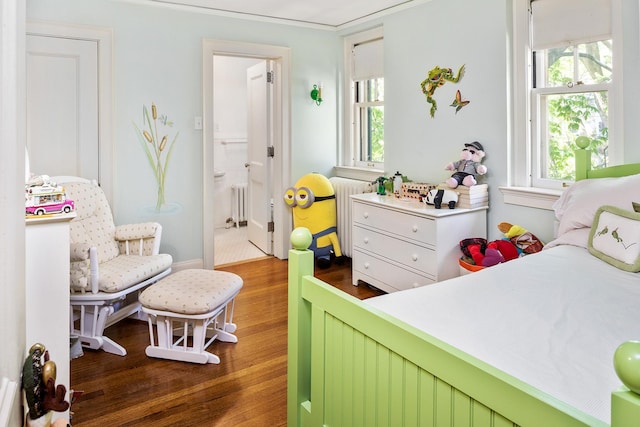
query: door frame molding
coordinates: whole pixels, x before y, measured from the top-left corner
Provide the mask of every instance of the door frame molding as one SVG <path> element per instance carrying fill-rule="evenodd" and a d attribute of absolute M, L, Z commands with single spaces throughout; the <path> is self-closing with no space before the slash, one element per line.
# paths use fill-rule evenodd
<path fill-rule="evenodd" d="M 99 172 L 100 185 L 114 210 L 116 209 L 116 201 L 113 195 L 114 182 L 113 145 L 113 92 L 112 79 L 113 61 L 112 57 L 113 35 L 112 29 L 106 28 L 75 26 L 39 21 L 27 21 L 26 26 L 26 35 L 33 35 L 95 41 L 98 46 L 98 104 Z"/>
<path fill-rule="evenodd" d="M 280 74 L 275 76 L 280 88 L 280 93 L 274 93 L 274 108 L 279 111 L 279 120 L 274 121 L 274 138 L 273 143 L 276 154 L 273 163 L 272 189 L 274 194 L 273 209 L 274 228 L 273 239 L 273 251 L 275 258 L 286 259 L 289 246 L 289 237 L 292 230 L 291 212 L 285 208 L 284 203 L 279 203 L 279 194 L 283 194 L 290 180 L 291 172 L 290 152 L 291 148 L 290 101 L 290 82 L 291 50 L 287 47 L 214 39 L 203 39 L 203 46 L 203 198 L 203 263 L 205 269 L 214 269 L 214 245 L 215 227 L 214 222 L 208 212 L 215 210 L 214 195 L 214 166 L 213 73 L 213 56 L 220 55 L 269 59 L 279 64 Z"/>

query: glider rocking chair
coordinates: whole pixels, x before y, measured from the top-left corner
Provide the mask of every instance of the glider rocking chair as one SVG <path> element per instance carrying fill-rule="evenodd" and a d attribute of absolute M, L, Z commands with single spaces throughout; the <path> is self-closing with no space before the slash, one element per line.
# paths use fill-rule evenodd
<path fill-rule="evenodd" d="M 126 352 L 125 348 L 103 334 L 106 327 L 134 314 L 144 319 L 138 299 L 139 291 L 171 273 L 172 255 L 159 253 L 162 226 L 154 222 L 116 226 L 106 196 L 96 182 L 76 177 L 55 177 L 56 184 L 64 186 L 68 198 L 75 200 L 76 216 L 70 223 L 70 262 L 70 334 L 78 337 L 83 346 L 92 349 L 102 349 L 107 352 L 124 356 Z"/>

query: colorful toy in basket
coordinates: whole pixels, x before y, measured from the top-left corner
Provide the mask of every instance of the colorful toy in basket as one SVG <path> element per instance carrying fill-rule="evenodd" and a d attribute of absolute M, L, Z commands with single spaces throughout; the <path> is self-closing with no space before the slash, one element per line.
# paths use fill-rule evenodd
<path fill-rule="evenodd" d="M 500 222 L 497 227 L 505 236 L 508 239 L 515 245 L 520 253 L 529 254 L 539 252 L 545 244 L 533 234 L 522 227 L 518 225 L 513 225 L 507 222 Z"/>
<path fill-rule="evenodd" d="M 498 229 L 504 233 L 507 238 L 488 242 L 482 238 L 473 238 L 465 239 L 460 242 L 460 248 L 464 255 L 463 259 L 467 262 L 473 260 L 473 265 L 487 267 L 500 263 L 509 261 L 518 257 L 540 251 L 544 245 L 537 237 L 520 226 L 503 222 L 498 225 Z"/>
<path fill-rule="evenodd" d="M 461 155 L 460 160 L 449 164 L 444 168 L 447 170 L 455 171 L 451 177 L 446 182 L 449 187 L 455 188 L 459 185 L 463 185 L 469 187 L 475 185 L 477 182 L 476 176 L 487 174 L 487 168 L 480 163 L 485 156 L 485 152 L 483 146 L 477 141 L 470 143 L 465 143 Z"/>
<path fill-rule="evenodd" d="M 319 268 L 328 268 L 331 263 L 331 255 L 335 255 L 337 263 L 343 261 L 342 254 L 337 233 L 337 218 L 335 192 L 331 183 L 325 176 L 317 173 L 310 173 L 303 176 L 296 182 L 295 187 L 290 187 L 285 191 L 284 200 L 287 205 L 292 208 L 294 228 L 305 227 L 311 232 L 313 239 L 310 248 L 314 253 Z"/>

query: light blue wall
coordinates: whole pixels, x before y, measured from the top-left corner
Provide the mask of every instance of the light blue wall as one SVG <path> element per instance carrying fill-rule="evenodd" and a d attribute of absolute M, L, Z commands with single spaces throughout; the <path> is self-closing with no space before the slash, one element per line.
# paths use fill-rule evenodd
<path fill-rule="evenodd" d="M 340 100 L 344 95 L 337 85 L 342 75 L 342 35 L 383 23 L 385 38 L 385 146 L 387 171 L 399 170 L 416 181 L 440 182 L 450 175 L 443 167 L 457 158 L 464 143 L 479 139 L 485 147 L 491 203 L 488 225 L 491 239 L 501 237 L 495 225 L 503 220 L 522 225 L 544 240 L 552 239 L 553 214 L 549 211 L 503 204 L 498 187 L 508 184 L 507 159 L 510 141 L 509 74 L 510 62 L 511 0 L 434 0 L 339 33 L 233 19 L 103 0 L 28 0 L 28 18 L 109 27 L 114 29 L 115 123 L 117 220 L 139 220 L 141 208 L 155 198 L 147 189 L 153 188 L 153 179 L 148 170 L 132 129 L 132 120 L 139 120 L 142 104 L 154 101 L 173 118 L 181 132 L 166 196 L 185 207 L 181 214 L 161 219 L 165 225 L 164 246 L 178 262 L 201 257 L 201 134 L 193 129 L 193 117 L 201 114 L 201 42 L 203 37 L 289 46 L 292 52 L 292 126 L 292 184 L 303 174 L 314 171 L 330 175 L 336 158 L 337 140 L 341 137 Z M 624 53 L 624 134 L 617 136 L 625 141 L 625 162 L 640 161 L 639 126 L 639 81 L 638 2 L 623 1 Z M 429 107 L 419 87 L 427 72 L 436 65 L 455 69 L 466 64 L 466 76 L 457 84 L 447 84 L 435 92 L 439 107 L 434 120 L 427 115 Z M 324 104 L 317 108 L 309 99 L 311 84 L 322 80 Z M 457 88 L 471 103 L 457 114 L 449 106 Z"/>
<path fill-rule="evenodd" d="M 339 40 L 334 32 L 227 18 L 160 7 L 150 7 L 118 1 L 96 0 L 28 0 L 26 19 L 112 28 L 114 36 L 113 52 L 114 64 L 114 106 L 115 220 L 120 223 L 157 220 L 163 224 L 162 250 L 172 254 L 175 262 L 202 259 L 202 133 L 193 129 L 195 116 L 202 116 L 202 39 L 221 39 L 283 46 L 291 49 L 291 85 L 292 183 L 309 170 L 331 175 L 337 152 L 336 129 L 336 73 L 339 57 Z M 133 122 L 142 125 L 142 104 L 149 106 L 154 101 L 159 110 L 175 122 L 173 130 L 181 132 L 172 157 L 166 184 L 166 201 L 181 206 L 181 211 L 158 215 L 146 208 L 155 204 L 154 177 L 134 133 Z M 325 101 L 319 109 L 308 96 L 313 82 L 323 81 Z"/>
<path fill-rule="evenodd" d="M 496 226 L 503 221 L 523 225 L 547 242 L 553 238 L 554 215 L 551 211 L 504 204 L 498 187 L 508 185 L 508 157 L 511 144 L 510 127 L 510 84 L 512 0 L 433 0 L 424 4 L 383 18 L 374 23 L 384 25 L 385 49 L 385 167 L 388 174 L 399 170 L 414 181 L 441 182 L 451 174 L 443 169 L 448 162 L 456 160 L 464 143 L 478 140 L 484 145 L 487 155 L 483 162 L 489 169 L 486 180 L 490 187 L 490 208 L 488 218 L 489 239 L 497 239 L 503 237 Z M 622 0 L 623 60 L 623 110 L 616 113 L 623 115 L 624 132 L 614 137 L 624 142 L 624 162 L 640 162 L 640 102 L 640 80 L 637 73 L 640 68 L 640 53 L 638 25 L 638 3 Z M 466 74 L 458 84 L 447 83 L 435 92 L 438 108 L 434 119 L 429 117 L 429 106 L 419 87 L 427 72 L 436 66 L 458 69 L 462 64 L 466 64 Z M 457 113 L 449 106 L 457 89 L 461 90 L 464 99 L 471 100 L 470 104 Z M 363 26 L 344 33 L 367 28 Z"/>
<path fill-rule="evenodd" d="M 509 136 L 508 49 L 508 35 L 510 31 L 510 11 L 506 0 L 458 1 L 433 1 L 419 7 L 419 11 L 409 10 L 392 16 L 385 23 L 385 76 L 389 94 L 386 111 L 390 122 L 387 133 L 389 170 L 398 169 L 417 180 L 436 183 L 444 181 L 452 173 L 444 170 L 446 164 L 458 159 L 464 144 L 476 140 L 482 143 L 486 153 L 483 163 L 488 167 L 488 174 L 482 179 L 489 184 L 491 207 L 488 217 L 489 239 L 501 238 L 495 224 L 505 221 L 519 224 L 533 231 L 543 239 L 552 238 L 552 212 L 504 205 L 498 187 L 508 183 L 507 161 Z M 438 108 L 433 119 L 429 115 L 430 106 L 418 86 L 429 70 L 436 66 L 452 68 L 455 72 L 464 63 L 466 70 L 464 77 L 456 84 L 448 83 L 435 91 Z M 457 113 L 450 105 L 458 89 L 469 104 Z"/>
<path fill-rule="evenodd" d="M 503 204 L 498 186 L 507 185 L 507 163 L 509 136 L 509 94 L 508 90 L 509 52 L 509 35 L 511 27 L 510 0 L 485 0 L 481 2 L 468 0 L 435 0 L 383 18 L 385 49 L 385 164 L 387 172 L 400 171 L 412 180 L 433 183 L 442 182 L 452 174 L 444 169 L 446 164 L 458 159 L 464 143 L 479 140 L 487 153 L 483 162 L 489 170 L 484 180 L 489 184 L 491 207 L 488 217 L 489 237 L 495 239 L 502 237 L 496 227 L 499 222 L 506 221 L 519 224 L 531 230 L 542 239 L 550 240 L 553 235 L 553 214 L 549 211 Z M 465 75 L 457 84 L 447 83 L 435 91 L 438 108 L 433 119 L 429 115 L 429 107 L 420 87 L 428 71 L 437 66 L 451 68 L 456 72 L 463 63 L 467 69 Z M 456 114 L 450 105 L 458 89 L 470 103 Z"/>

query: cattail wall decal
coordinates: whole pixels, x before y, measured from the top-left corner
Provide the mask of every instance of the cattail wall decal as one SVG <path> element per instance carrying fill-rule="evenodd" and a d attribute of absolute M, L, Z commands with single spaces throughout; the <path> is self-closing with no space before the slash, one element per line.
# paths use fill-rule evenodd
<path fill-rule="evenodd" d="M 138 138 L 143 148 L 156 180 L 157 186 L 157 197 L 156 210 L 160 210 L 165 204 L 165 180 L 170 158 L 179 133 L 177 132 L 173 138 L 167 150 L 168 135 L 165 135 L 159 140 L 158 128 L 158 124 L 164 127 L 172 127 L 173 123 L 164 115 L 158 116 L 156 104 L 152 103 L 151 108 L 151 116 L 146 105 L 143 105 L 143 129 L 141 129 L 134 123 Z"/>

